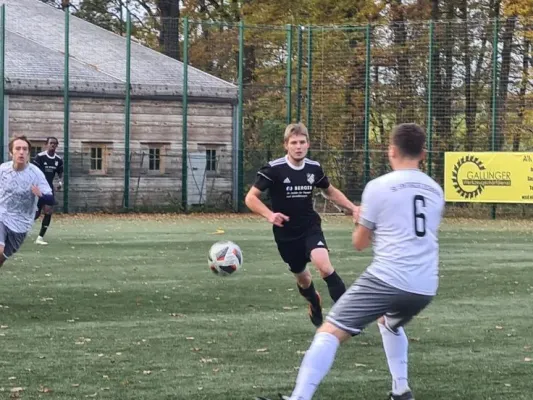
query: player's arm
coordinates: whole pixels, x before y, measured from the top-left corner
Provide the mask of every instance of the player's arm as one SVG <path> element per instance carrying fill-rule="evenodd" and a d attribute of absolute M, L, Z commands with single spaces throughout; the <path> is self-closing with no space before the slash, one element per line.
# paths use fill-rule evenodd
<path fill-rule="evenodd" d="M 267 219 L 273 212 L 262 202 L 260 198 L 262 191 L 258 188 L 256 186 L 252 186 L 245 198 L 245 203 L 248 208 L 253 212 L 262 216 Z"/>
<path fill-rule="evenodd" d="M 357 225 L 353 232 L 352 237 L 352 241 L 353 245 L 356 250 L 361 251 L 367 248 L 371 245 L 372 241 L 372 230 L 363 225 Z"/>
<path fill-rule="evenodd" d="M 359 207 L 352 202 L 337 188 L 330 184 L 328 188 L 323 190 L 323 192 L 328 199 L 333 202 L 340 207 L 350 211 L 351 213 L 355 213 Z"/>
<path fill-rule="evenodd" d="M 32 190 L 33 194 L 42 199 L 45 205 L 53 206 L 55 203 L 55 199 L 52 190 L 45 177 L 43 171 L 37 170 L 37 176 L 36 180 L 32 186 Z"/>
<path fill-rule="evenodd" d="M 36 166 L 42 171 L 43 170 L 43 166 L 41 160 L 41 158 L 39 154 L 38 154 L 33 158 L 32 163 Z"/>
<path fill-rule="evenodd" d="M 370 182 L 365 188 L 362 195 L 362 201 L 360 209 L 354 217 L 354 221 L 356 225 L 352 235 L 352 242 L 355 249 L 361 251 L 370 246 L 372 242 L 373 231 L 375 230 L 377 221 L 379 203 L 376 196 L 371 194 L 374 192 L 374 182 Z"/>
<path fill-rule="evenodd" d="M 58 167 L 56 171 L 57 171 L 57 175 L 59 180 L 58 185 L 58 190 L 61 190 L 62 188 L 63 182 L 64 164 L 62 158 L 61 160 L 60 158 Z"/>
<path fill-rule="evenodd" d="M 247 194 L 245 198 L 245 204 L 251 211 L 262 216 L 271 223 L 279 227 L 283 226 L 283 222 L 290 219 L 282 213 L 276 213 L 271 210 L 261 201 L 260 197 L 262 192 L 272 187 L 274 180 L 274 175 L 269 167 L 265 167 L 258 171 L 256 181 Z"/>
<path fill-rule="evenodd" d="M 315 186 L 321 189 L 326 198 L 345 210 L 349 210 L 352 214 L 357 212 L 358 207 L 349 200 L 340 190 L 335 187 L 330 183 L 328 178 L 325 174 L 321 167 L 317 173 L 317 180 Z"/>

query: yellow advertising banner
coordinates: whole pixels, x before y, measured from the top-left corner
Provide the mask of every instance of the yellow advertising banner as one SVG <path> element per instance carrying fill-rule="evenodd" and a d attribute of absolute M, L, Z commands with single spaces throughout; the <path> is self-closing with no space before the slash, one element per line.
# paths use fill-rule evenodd
<path fill-rule="evenodd" d="M 451 202 L 522 203 L 533 203 L 533 152 L 446 152 L 445 157 L 445 180 L 444 184 L 445 200 Z"/>

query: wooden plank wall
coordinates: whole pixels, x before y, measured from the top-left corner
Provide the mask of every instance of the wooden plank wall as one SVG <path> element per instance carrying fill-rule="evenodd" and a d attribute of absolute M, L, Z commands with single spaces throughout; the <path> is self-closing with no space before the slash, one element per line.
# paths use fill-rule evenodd
<path fill-rule="evenodd" d="M 115 99 L 72 98 L 70 108 L 70 211 L 87 211 L 103 209 L 113 210 L 121 207 L 123 194 L 124 158 L 124 128 L 125 124 L 124 101 Z M 182 108 L 180 102 L 140 100 L 133 99 L 131 111 L 130 149 L 131 157 L 130 204 L 145 208 L 153 206 L 170 206 L 181 203 L 181 191 Z M 216 172 L 207 173 L 207 203 L 217 204 L 231 194 L 233 186 L 232 167 L 233 163 L 232 140 L 233 116 L 231 104 L 193 103 L 189 103 L 188 131 L 188 152 L 203 152 L 207 149 L 215 149 L 219 160 Z M 60 142 L 59 153 L 63 153 L 63 123 L 64 117 L 62 97 L 9 95 L 9 136 L 24 134 L 34 141 L 42 141 L 49 136 L 57 136 Z M 95 143 L 105 146 L 106 174 L 90 172 L 90 149 Z M 151 146 L 161 147 L 163 171 L 148 171 L 148 151 Z M 61 194 L 58 199 L 62 205 Z"/>

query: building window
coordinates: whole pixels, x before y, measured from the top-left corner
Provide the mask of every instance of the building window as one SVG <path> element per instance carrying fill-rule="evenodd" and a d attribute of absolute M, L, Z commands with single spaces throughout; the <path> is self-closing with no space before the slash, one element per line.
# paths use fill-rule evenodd
<path fill-rule="evenodd" d="M 43 151 L 43 147 L 39 144 L 34 144 L 33 142 L 31 147 L 30 154 L 30 159 L 33 160 L 39 153 Z"/>
<path fill-rule="evenodd" d="M 104 171 L 104 147 L 102 146 L 91 146 L 90 151 L 90 170 L 93 171 Z"/>
<path fill-rule="evenodd" d="M 212 172 L 216 172 L 217 163 L 216 154 L 216 150 L 212 149 L 207 149 L 206 152 L 206 171 Z"/>
<path fill-rule="evenodd" d="M 159 148 L 150 148 L 149 151 L 149 170 L 152 171 L 161 171 L 161 149 Z"/>

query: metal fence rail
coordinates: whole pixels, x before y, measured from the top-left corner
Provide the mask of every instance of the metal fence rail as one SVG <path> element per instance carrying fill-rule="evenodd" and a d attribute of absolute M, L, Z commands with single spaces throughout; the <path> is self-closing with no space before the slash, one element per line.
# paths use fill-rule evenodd
<path fill-rule="evenodd" d="M 359 200 L 365 183 L 389 170 L 386 152 L 390 129 L 400 122 L 416 122 L 426 127 L 428 155 L 423 168 L 441 184 L 444 176 L 444 153 L 448 151 L 530 151 L 533 146 L 533 117 L 531 67 L 531 23 L 514 18 L 472 21 L 391 22 L 387 25 L 339 26 L 261 26 L 188 20 L 170 21 L 181 33 L 176 53 L 183 63 L 180 104 L 177 114 L 181 125 L 171 134 L 189 145 L 174 146 L 164 154 L 170 168 L 162 175 L 175 181 L 175 190 L 162 189 L 168 201 L 156 196 L 151 200 L 143 200 L 143 190 L 141 181 L 162 179 L 140 169 L 149 150 L 132 149 L 133 104 L 139 97 L 131 87 L 132 41 L 144 41 L 135 37 L 135 27 L 128 13 L 124 34 L 123 139 L 112 146 L 107 159 L 122 167 L 113 169 L 113 199 L 95 202 L 102 208 L 110 210 L 146 208 L 160 208 L 160 202 L 180 210 L 190 209 L 189 190 L 180 190 L 190 186 L 190 143 L 199 141 L 192 136 L 191 83 L 189 66 L 236 85 L 237 95 L 234 103 L 236 140 L 230 149 L 218 150 L 216 157 L 207 148 L 205 156 L 225 160 L 216 165 L 227 165 L 222 173 L 210 172 L 210 182 L 220 181 L 216 208 L 243 209 L 243 195 L 253 182 L 256 170 L 270 159 L 283 154 L 282 134 L 285 124 L 300 120 L 308 126 L 312 140 L 311 155 L 322 163 L 334 182 L 355 201 Z M 70 43 L 72 19 L 67 9 L 64 17 L 64 43 L 62 151 L 66 165 L 62 203 L 64 212 L 79 209 L 80 174 L 91 174 L 76 164 L 83 163 L 79 156 L 87 151 L 72 144 L 72 96 Z M 6 28 L 9 24 L 9 9 L 2 5 L 0 19 L 0 73 L 5 75 L 6 51 Z M 0 144 L 4 146 L 10 114 L 4 112 L 4 99 L 10 94 L 3 80 L 0 86 Z M 495 214 L 495 205 L 456 205 L 456 212 L 462 215 Z M 531 212 L 529 206 L 511 205 L 497 208 L 504 214 L 524 215 Z M 226 200 L 227 193 L 233 193 L 234 201 Z"/>

